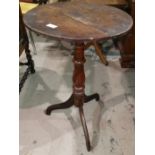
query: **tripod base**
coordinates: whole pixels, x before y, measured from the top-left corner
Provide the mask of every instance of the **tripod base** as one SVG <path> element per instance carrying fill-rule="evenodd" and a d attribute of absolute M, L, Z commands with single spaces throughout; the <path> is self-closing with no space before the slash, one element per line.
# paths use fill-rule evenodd
<path fill-rule="evenodd" d="M 85 118 L 84 115 L 83 108 L 83 104 L 90 101 L 94 99 L 96 99 L 96 101 L 99 101 L 99 96 L 96 92 L 96 94 L 88 95 L 90 96 L 85 95 L 85 90 L 84 92 L 85 86 L 85 74 L 84 69 L 85 57 L 84 52 L 85 46 L 83 42 L 79 42 L 77 43 L 76 44 L 75 53 L 73 59 L 74 67 L 73 76 L 72 81 L 73 79 L 73 92 L 69 99 L 63 103 L 55 104 L 57 105 L 52 105 L 47 108 L 45 112 L 47 115 L 51 115 L 50 114 L 53 110 L 60 109 L 65 109 L 70 107 L 73 105 L 74 105 L 79 108 L 79 112 L 82 125 L 86 141 L 87 150 L 90 151 L 91 149 L 90 140 Z"/>
<path fill-rule="evenodd" d="M 74 95 L 72 94 L 68 100 L 62 103 L 57 104 L 49 106 L 45 111 L 46 114 L 49 115 L 50 115 L 53 110 L 60 109 L 65 109 L 70 107 L 74 105 Z M 91 149 L 90 141 L 89 136 L 89 135 L 87 127 L 85 118 L 83 110 L 83 106 L 82 104 L 77 108 L 79 108 L 79 112 L 82 125 L 86 141 L 87 150 L 90 151 Z M 86 103 L 94 99 L 97 101 L 99 101 L 99 94 L 95 93 L 96 94 L 88 95 L 90 96 L 84 95 L 84 103 Z"/>

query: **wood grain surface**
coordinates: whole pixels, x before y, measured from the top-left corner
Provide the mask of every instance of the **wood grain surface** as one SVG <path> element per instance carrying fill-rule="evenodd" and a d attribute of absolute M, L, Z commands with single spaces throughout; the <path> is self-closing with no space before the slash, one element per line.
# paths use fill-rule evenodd
<path fill-rule="evenodd" d="M 87 2 L 83 2 L 85 1 L 79 2 L 76 1 L 72 2 L 62 2 L 40 6 L 28 12 L 24 17 L 24 21 L 27 27 L 36 32 L 39 33 L 56 38 L 61 39 L 63 39 L 73 41 L 87 41 L 107 39 L 108 38 L 121 35 L 125 33 L 131 29 L 133 22 L 131 17 L 126 13 L 116 8 L 108 6 L 98 4 L 94 4 Z M 53 24 L 59 27 L 56 28 L 52 28 L 45 26 L 48 24 Z"/>

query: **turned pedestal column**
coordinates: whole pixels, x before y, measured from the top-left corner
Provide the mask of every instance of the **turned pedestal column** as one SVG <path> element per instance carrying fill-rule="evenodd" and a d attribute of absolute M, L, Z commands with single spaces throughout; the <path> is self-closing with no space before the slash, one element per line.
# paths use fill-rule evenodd
<path fill-rule="evenodd" d="M 89 96 L 85 95 L 85 79 L 84 64 L 86 60 L 85 61 L 84 50 L 84 43 L 76 43 L 75 53 L 74 54 L 73 61 L 74 65 L 73 78 L 73 92 L 71 96 L 66 102 L 54 105 L 49 106 L 45 111 L 47 115 L 50 115 L 51 111 L 55 110 L 56 109 L 63 109 L 71 107 L 73 105 L 74 105 L 79 108 L 79 112 L 82 125 L 86 141 L 87 150 L 90 151 L 91 149 L 90 140 L 85 118 L 83 110 L 83 104 L 90 101 L 91 100 L 96 99 L 97 102 L 99 100 L 99 96 L 97 93 Z"/>

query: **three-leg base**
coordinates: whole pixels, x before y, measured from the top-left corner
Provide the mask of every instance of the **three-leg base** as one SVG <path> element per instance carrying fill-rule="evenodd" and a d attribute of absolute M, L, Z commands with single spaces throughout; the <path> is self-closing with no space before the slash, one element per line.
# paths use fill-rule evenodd
<path fill-rule="evenodd" d="M 47 108 L 45 111 L 46 114 L 49 115 L 50 115 L 53 110 L 60 109 L 65 109 L 70 107 L 74 104 L 73 93 L 68 100 L 62 103 L 57 104 L 53 105 L 52 105 L 48 107 Z"/>
<path fill-rule="evenodd" d="M 63 103 L 52 105 L 48 107 L 47 108 L 45 111 L 46 114 L 49 115 L 50 115 L 53 110 L 60 109 L 65 109 L 71 107 L 73 104 L 74 106 L 74 98 L 73 93 L 68 100 Z M 87 127 L 85 118 L 83 110 L 83 105 L 81 104 L 82 105 L 77 108 L 79 108 L 79 112 L 82 125 L 86 141 L 87 150 L 90 151 L 91 149 L 90 141 L 89 136 L 88 130 Z M 97 94 L 88 95 L 90 96 L 84 95 L 84 103 L 86 103 L 94 99 L 97 101 L 99 101 L 99 94 L 95 93 Z"/>
<path fill-rule="evenodd" d="M 46 114 L 49 115 L 50 115 L 53 110 L 60 109 L 65 109 L 71 107 L 73 104 L 74 106 L 74 98 L 73 93 L 66 102 L 65 100 L 65 102 L 53 105 L 52 105 L 48 107 L 47 108 L 45 111 Z M 99 101 L 99 94 L 95 93 L 96 94 L 88 95 L 90 96 L 84 95 L 84 103 L 86 103 L 94 99 L 97 101 Z"/>

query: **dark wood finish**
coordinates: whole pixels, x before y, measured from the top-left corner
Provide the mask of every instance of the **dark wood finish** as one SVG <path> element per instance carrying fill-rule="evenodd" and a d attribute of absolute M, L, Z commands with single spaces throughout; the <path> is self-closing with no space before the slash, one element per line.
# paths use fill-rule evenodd
<path fill-rule="evenodd" d="M 126 36 L 122 38 L 117 38 L 113 40 L 119 43 L 116 44 L 118 44 L 117 47 L 119 48 L 121 56 L 120 61 L 122 69 L 123 68 L 134 68 L 135 66 L 135 29 L 134 24 L 132 28 L 130 31 Z M 116 7 L 125 11 L 131 15 L 134 20 L 135 20 L 135 4 L 133 0 L 85 0 L 86 2 L 93 3 L 97 3 L 101 5 L 107 5 Z M 107 64 L 106 56 L 103 54 L 102 50 L 103 49 L 98 46 L 98 43 L 97 43 L 95 48 L 95 44 L 92 43 L 92 42 L 88 44 L 91 45 L 89 44 L 93 45 L 95 49 L 99 49 L 95 51 L 98 55 L 100 59 L 103 64 Z M 99 55 L 98 53 L 99 51 Z"/>
<path fill-rule="evenodd" d="M 99 94 L 94 94 L 89 96 L 85 95 L 85 78 L 84 65 L 85 61 L 84 50 L 86 47 L 85 42 L 93 42 L 95 45 L 98 40 L 104 40 L 110 38 L 114 36 L 121 36 L 129 31 L 132 26 L 132 18 L 126 13 L 118 9 L 112 7 L 101 5 L 87 3 L 81 1 L 81 3 L 77 2 L 70 2 L 50 4 L 44 6 L 40 6 L 32 10 L 25 15 L 24 20 L 27 27 L 35 32 L 59 39 L 64 39 L 75 43 L 75 51 L 73 61 L 74 65 L 73 78 L 73 92 L 70 98 L 66 102 L 55 105 L 51 105 L 46 109 L 45 113 L 49 115 L 52 110 L 68 108 L 74 105 L 79 108 L 79 112 L 84 133 L 86 141 L 87 150 L 90 151 L 91 147 L 90 142 L 89 135 L 84 115 L 83 110 L 83 104 L 91 100 L 96 99 L 96 101 L 99 101 Z M 45 26 L 50 23 L 59 26 L 54 29 Z"/>
<path fill-rule="evenodd" d="M 49 1 L 47 0 L 18 0 L 21 2 L 32 3 L 45 4 Z"/>
<path fill-rule="evenodd" d="M 24 18 L 29 18 L 29 16 L 32 16 L 26 25 L 31 29 L 35 31 L 39 29 L 40 33 L 57 38 L 62 39 L 73 41 L 82 41 L 80 40 L 90 41 L 90 44 L 94 45 L 96 52 L 100 59 L 103 64 L 108 65 L 108 60 L 107 62 L 106 57 L 103 53 L 97 40 L 101 40 L 113 37 L 114 36 L 119 36 L 126 32 L 130 29 L 132 25 L 132 18 L 120 10 L 116 9 L 112 7 L 104 6 L 102 1 L 93 2 L 95 1 L 87 2 L 78 3 L 80 2 L 76 1 L 74 2 L 56 3 L 57 4 L 48 5 L 42 9 L 38 8 L 34 10 L 36 14 L 32 15 L 33 14 L 33 10 L 29 12 L 29 14 Z M 51 29 L 45 25 L 51 22 L 53 24 L 59 27 L 55 29 Z M 125 2 L 123 0 L 119 2 L 122 6 Z M 114 1 L 110 4 L 115 4 Z M 65 9 L 61 9 L 65 6 Z M 45 17 L 45 13 L 48 15 Z M 102 8 L 101 6 L 102 3 Z"/>
<path fill-rule="evenodd" d="M 79 109 L 79 110 L 81 121 L 83 128 L 86 141 L 87 150 L 90 151 L 91 147 L 90 145 L 89 134 L 88 132 L 86 123 L 83 111 L 83 104 L 90 101 L 91 100 L 96 99 L 96 101 L 99 101 L 99 94 L 96 94 L 98 93 L 89 96 L 85 95 L 84 89 L 85 87 L 85 78 L 84 65 L 85 61 L 84 52 L 84 43 L 77 43 L 76 46 L 76 48 L 73 60 L 74 65 L 73 80 L 73 93 L 69 99 L 66 102 L 54 105 L 49 106 L 46 110 L 45 112 L 48 116 L 53 110 L 60 109 L 65 109 L 70 107 L 73 105 L 77 106 Z"/>
<path fill-rule="evenodd" d="M 133 25 L 132 29 L 126 37 L 116 39 L 118 43 L 119 42 L 117 46 L 118 47 L 120 51 L 121 57 L 120 61 L 122 69 L 123 68 L 131 68 L 135 67 L 135 29 Z M 96 3 L 102 5 L 107 5 L 116 7 L 125 11 L 131 15 L 134 20 L 135 18 L 135 2 L 134 4 L 133 0 L 84 0 L 87 2 L 92 3 Z M 90 45 L 90 44 L 94 46 L 96 50 L 96 52 L 100 59 L 103 64 L 107 64 L 106 56 L 103 54 L 102 49 L 97 42 L 96 45 L 91 42 L 87 44 Z"/>
<path fill-rule="evenodd" d="M 19 0 L 20 2 L 33 3 L 35 2 L 32 0 Z"/>
<path fill-rule="evenodd" d="M 132 18 L 126 13 L 116 8 L 102 5 L 103 6 L 96 4 L 91 4 L 84 2 L 81 3 L 77 2 L 58 2 L 60 3 L 49 4 L 44 6 L 40 6 L 29 11 L 24 18 L 25 23 L 28 28 L 39 33 L 56 38 L 69 40 L 70 41 L 85 41 L 100 40 L 107 39 L 114 36 L 119 36 L 125 33 L 131 29 L 132 25 Z M 57 28 L 53 29 L 46 26 L 46 25 L 50 23 L 51 23 L 58 26 Z"/>
<path fill-rule="evenodd" d="M 97 4 L 102 5 L 106 5 L 115 7 L 123 10 L 128 12 L 129 10 L 129 4 L 130 6 L 129 1 L 131 0 L 82 0 L 88 3 Z M 63 0 L 66 1 L 78 1 L 81 2 L 79 0 Z"/>
<path fill-rule="evenodd" d="M 95 4 L 104 5 L 113 6 L 121 9 L 127 11 L 125 12 L 130 12 L 130 8 L 129 10 L 130 6 L 129 8 L 130 5 L 128 1 L 129 0 L 84 0 L 85 2 Z M 108 65 L 108 62 L 101 46 L 100 43 L 95 41 L 96 42 L 92 41 L 94 42 L 89 42 L 86 44 L 86 48 L 89 48 L 91 45 L 95 47 L 96 54 L 99 56 L 100 60 L 103 64 Z M 77 0 L 73 0 L 75 1 Z"/>
<path fill-rule="evenodd" d="M 133 21 L 133 26 L 128 35 L 123 39 L 122 38 L 122 42 L 120 43 L 119 44 L 120 49 L 121 53 L 121 57 L 120 61 L 122 68 L 134 68 L 135 66 L 135 3 L 130 0 L 130 6 L 129 13 L 130 13 L 132 17 L 134 22 Z M 120 45 L 121 43 L 123 45 Z"/>
<path fill-rule="evenodd" d="M 25 82 L 28 77 L 29 74 L 31 73 L 35 73 L 34 64 L 34 60 L 33 62 L 32 57 L 30 53 L 29 47 L 29 43 L 27 34 L 23 21 L 21 10 L 20 5 L 19 8 L 19 58 L 20 56 L 23 52 L 24 50 L 26 55 L 27 61 L 28 62 L 22 63 L 20 61 L 20 65 L 26 65 L 28 66 L 25 72 L 20 81 L 19 86 L 19 93 L 21 92 L 22 88 L 23 87 Z"/>

